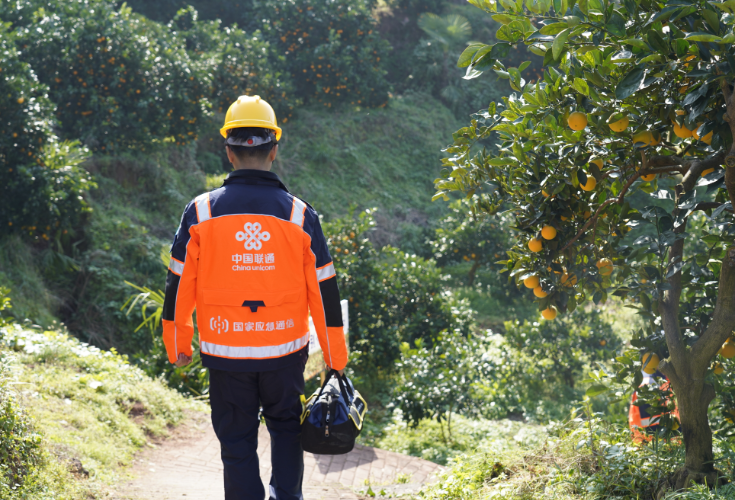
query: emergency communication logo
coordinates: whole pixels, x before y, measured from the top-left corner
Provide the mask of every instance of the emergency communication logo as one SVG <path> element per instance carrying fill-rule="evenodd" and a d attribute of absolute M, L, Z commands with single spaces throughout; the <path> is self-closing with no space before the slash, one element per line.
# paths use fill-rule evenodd
<path fill-rule="evenodd" d="M 227 333 L 229 329 L 229 321 L 226 319 L 222 320 L 219 315 L 216 319 L 213 317 L 210 318 L 210 329 L 217 332 L 219 335 L 223 332 Z"/>
<path fill-rule="evenodd" d="M 238 231 L 236 234 L 237 241 L 245 241 L 244 246 L 246 250 L 262 250 L 262 241 L 267 241 L 271 238 L 269 232 L 265 231 L 260 232 L 262 228 L 261 224 L 256 222 L 257 223 L 246 223 L 244 226 L 244 231 Z"/>

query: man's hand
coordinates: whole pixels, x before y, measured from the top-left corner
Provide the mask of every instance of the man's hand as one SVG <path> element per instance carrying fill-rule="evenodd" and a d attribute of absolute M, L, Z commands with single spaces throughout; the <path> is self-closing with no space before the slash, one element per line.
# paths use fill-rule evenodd
<path fill-rule="evenodd" d="M 185 353 L 180 353 L 176 362 L 174 363 L 176 367 L 183 367 L 191 363 L 192 359 L 191 357 L 184 354 Z"/>

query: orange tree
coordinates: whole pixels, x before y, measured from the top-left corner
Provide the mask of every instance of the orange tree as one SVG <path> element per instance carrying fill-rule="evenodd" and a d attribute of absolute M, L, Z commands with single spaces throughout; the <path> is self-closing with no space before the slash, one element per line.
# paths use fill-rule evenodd
<path fill-rule="evenodd" d="M 373 0 L 335 0 L 327 3 L 322 0 L 261 0 L 258 5 L 262 12 L 267 12 L 268 21 L 262 25 L 264 36 L 274 44 L 285 58 L 287 66 L 292 76 L 298 97 L 307 102 L 329 107 L 342 104 L 370 107 L 387 104 L 389 85 L 385 77 L 385 58 L 389 49 L 388 43 L 379 36 L 371 10 L 377 2 Z"/>
<path fill-rule="evenodd" d="M 208 112 L 207 92 L 210 81 L 209 65 L 192 63 L 180 39 L 164 26 L 134 14 L 125 6 L 118 9 L 113 0 L 88 0 L 69 2 L 62 0 L 21 0 L 0 3 L 0 18 L 10 23 L 17 36 L 23 60 L 31 65 L 41 82 L 49 87 L 49 98 L 58 104 L 56 115 L 65 138 L 79 139 L 95 151 L 110 152 L 130 147 L 144 149 L 151 146 L 153 140 L 169 138 L 180 144 L 195 141 L 199 122 Z"/>
<path fill-rule="evenodd" d="M 241 95 L 259 95 L 273 105 L 280 122 L 287 123 L 295 107 L 302 103 L 296 96 L 295 88 L 285 65 L 285 57 L 275 48 L 273 43 L 264 39 L 260 31 L 246 32 L 235 26 L 221 28 L 220 21 L 201 20 L 199 14 L 192 6 L 178 10 L 169 26 L 183 42 L 187 52 L 195 64 L 208 68 L 211 75 L 211 89 L 207 95 L 215 112 L 225 113 L 231 103 Z M 217 117 L 214 121 L 220 121 L 222 117 Z"/>
<path fill-rule="evenodd" d="M 86 151 L 74 143 L 60 143 L 52 133 L 55 107 L 47 97 L 48 88 L 39 82 L 31 67 L 21 60 L 14 34 L 0 23 L 0 237 L 13 233 L 22 235 L 35 243 L 46 244 L 53 240 L 60 244 L 68 242 L 70 232 L 80 225 L 84 213 L 88 208 L 83 198 L 84 193 L 94 185 L 89 174 L 78 165 L 86 158 Z"/>
<path fill-rule="evenodd" d="M 456 190 L 471 196 L 476 210 L 492 213 L 507 208 L 515 215 L 516 242 L 507 252 L 506 269 L 516 281 L 534 285 L 540 310 L 548 320 L 587 301 L 604 302 L 611 293 L 633 301 L 648 325 L 633 341 L 640 354 L 648 354 L 672 383 L 680 413 L 686 463 L 672 476 L 677 487 L 684 487 L 692 481 L 717 483 L 707 406 L 716 398 L 710 366 L 735 326 L 735 256 L 733 216 L 735 197 L 735 101 L 732 96 L 735 73 L 734 2 L 659 2 L 648 0 L 527 0 L 469 0 L 501 23 L 495 44 L 473 43 L 461 54 L 458 65 L 467 68 L 466 78 L 475 78 L 489 68 L 508 80 L 515 93 L 478 114 L 471 124 L 455 133 L 442 177 L 436 181 L 438 198 Z M 499 61 L 521 42 L 543 57 L 546 70 L 542 80 L 527 83 L 521 75 L 527 64 L 507 68 Z M 633 381 L 641 368 L 640 359 L 622 355 L 617 376 Z M 475 146 L 478 141 L 495 137 L 499 148 L 492 153 Z M 688 230 L 696 221 L 697 239 Z"/>

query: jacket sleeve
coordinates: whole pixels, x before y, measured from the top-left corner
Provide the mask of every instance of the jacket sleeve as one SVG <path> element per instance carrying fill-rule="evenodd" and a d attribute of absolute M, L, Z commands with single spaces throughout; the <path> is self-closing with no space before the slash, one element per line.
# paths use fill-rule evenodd
<path fill-rule="evenodd" d="M 307 287 L 309 308 L 326 364 L 333 369 L 340 370 L 345 368 L 348 358 L 336 272 L 316 213 L 309 209 L 310 217 L 304 228 L 308 237 L 305 244 L 304 267 Z"/>
<path fill-rule="evenodd" d="M 162 319 L 163 327 L 163 339 L 170 363 L 175 363 L 180 353 L 192 357 L 192 349 L 191 345 L 194 333 L 194 328 L 192 315 L 196 305 L 196 286 L 199 251 L 199 237 L 196 225 L 196 214 L 192 212 L 194 205 L 190 204 L 186 209 L 172 246 L 170 263 L 168 270 Z"/>

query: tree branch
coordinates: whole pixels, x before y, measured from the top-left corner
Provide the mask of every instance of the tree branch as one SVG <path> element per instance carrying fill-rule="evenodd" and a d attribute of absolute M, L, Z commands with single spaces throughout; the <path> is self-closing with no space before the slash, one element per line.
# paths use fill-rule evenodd
<path fill-rule="evenodd" d="M 659 302 L 659 312 L 661 317 L 667 345 L 674 365 L 687 371 L 689 367 L 686 361 L 686 348 L 683 341 L 678 317 L 682 290 L 681 269 L 668 278 L 670 289 L 664 292 L 663 296 Z M 684 239 L 678 239 L 670 246 L 669 261 L 666 270 L 667 275 L 672 271 L 676 263 L 683 261 Z M 680 184 L 675 187 L 675 206 L 678 207 L 683 191 L 683 186 Z M 673 230 L 677 234 L 681 234 L 685 231 L 687 220 L 685 217 L 684 222 Z M 681 209 L 676 207 L 672 215 L 676 218 Z M 686 373 L 679 373 L 679 375 L 689 378 L 690 374 Z"/>
<path fill-rule="evenodd" d="M 721 151 L 716 154 L 703 160 L 695 160 L 687 165 L 685 164 L 688 168 L 681 183 L 684 193 L 691 191 L 695 185 L 702 172 L 710 168 L 716 168 L 723 164 L 725 157 L 725 151 Z"/>
<path fill-rule="evenodd" d="M 695 373 L 704 373 L 710 362 L 726 339 L 730 336 L 735 326 L 735 246 L 727 249 L 725 257 L 722 262 L 718 292 L 718 297 L 712 318 L 706 330 L 691 348 L 692 364 Z"/>
<path fill-rule="evenodd" d="M 630 187 L 641 174 L 640 172 L 636 172 L 631 177 L 621 191 L 617 198 L 612 198 L 606 201 L 598 207 L 594 214 L 577 233 L 559 252 L 562 253 L 581 237 L 592 224 L 596 223 L 599 213 L 606 207 L 614 203 L 622 204 L 625 196 Z"/>
<path fill-rule="evenodd" d="M 691 211 L 703 211 L 717 208 L 723 205 L 723 203 L 713 202 L 699 202 Z M 732 213 L 734 208 L 728 208 L 724 209 Z"/>

